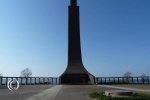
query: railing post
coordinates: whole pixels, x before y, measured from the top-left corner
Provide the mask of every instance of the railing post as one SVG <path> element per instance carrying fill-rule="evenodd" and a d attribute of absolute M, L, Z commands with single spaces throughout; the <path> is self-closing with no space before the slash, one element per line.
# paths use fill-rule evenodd
<path fill-rule="evenodd" d="M 35 81 L 36 83 L 35 78 L 34 76 L 32 79 L 33 81 L 34 79 L 33 83 L 35 86 Z"/>
<path fill-rule="evenodd" d="M 111 83 L 110 78 L 109 76 L 109 85 Z"/>
<path fill-rule="evenodd" d="M 96 77 L 95 80 L 96 82 L 94 83 L 98 84 L 98 77 Z"/>
<path fill-rule="evenodd" d="M 21 78 L 21 86 L 22 84 L 22 76 Z"/>
<path fill-rule="evenodd" d="M 43 84 L 45 84 L 45 78 L 43 78 Z"/>
<path fill-rule="evenodd" d="M 48 85 L 50 82 L 49 81 L 49 77 L 48 80 Z"/>
<path fill-rule="evenodd" d="M 114 77 L 113 76 L 114 85 L 116 82 Z"/>
<path fill-rule="evenodd" d="M 122 84 L 124 84 L 124 77 L 122 77 Z"/>
<path fill-rule="evenodd" d="M 106 85 L 106 76 L 105 78 L 105 82 L 104 82 Z"/>
<path fill-rule="evenodd" d="M 0 77 L 0 85 L 2 85 L 2 77 Z"/>
<path fill-rule="evenodd" d="M 39 84 L 41 84 L 41 78 L 39 78 Z"/>
<path fill-rule="evenodd" d="M 53 77 L 52 79 L 52 85 L 53 83 Z"/>
<path fill-rule="evenodd" d="M 30 85 L 32 85 L 32 78 L 30 76 Z"/>
<path fill-rule="evenodd" d="M 101 77 L 100 79 L 100 83 L 103 84 L 102 79 Z"/>
<path fill-rule="evenodd" d="M 132 81 L 133 83 L 131 84 L 135 84 L 135 77 L 133 77 Z"/>
<path fill-rule="evenodd" d="M 132 76 L 132 85 L 134 83 L 133 78 Z"/>
<path fill-rule="evenodd" d="M 142 84 L 143 84 L 142 77 L 140 81 L 141 83 Z"/>
<path fill-rule="evenodd" d="M 139 81 L 137 76 L 137 84 L 139 84 Z"/>
<path fill-rule="evenodd" d="M 42 78 L 43 83 L 41 84 L 44 84 L 44 78 Z"/>
<path fill-rule="evenodd" d="M 35 76 L 35 84 L 37 84 L 37 81 Z"/>
<path fill-rule="evenodd" d="M 7 85 L 8 79 L 8 77 L 6 77 L 6 81 L 5 85 Z"/>
<path fill-rule="evenodd" d="M 26 76 L 25 80 L 26 78 L 26 86 L 28 83 L 28 78 Z"/>
<path fill-rule="evenodd" d="M 149 78 L 150 77 L 147 77 L 148 85 L 150 83 Z"/>
<path fill-rule="evenodd" d="M 19 77 L 16 78 L 19 83 Z"/>
<path fill-rule="evenodd" d="M 113 84 L 113 80 L 111 76 L 110 79 L 110 84 Z"/>
<path fill-rule="evenodd" d="M 49 82 L 49 78 L 47 78 L 47 85 Z"/>
<path fill-rule="evenodd" d="M 133 80 L 132 79 L 130 76 L 128 79 L 128 84 L 131 84 L 133 82 L 129 80 Z"/>
<path fill-rule="evenodd" d="M 142 82 L 144 85 L 145 81 L 145 78 L 143 76 L 142 78 Z"/>
<path fill-rule="evenodd" d="M 49 84 L 53 83 L 51 81 L 51 76 L 49 79 Z"/>
<path fill-rule="evenodd" d="M 34 85 L 36 85 L 36 80 L 34 76 Z"/>
<path fill-rule="evenodd" d="M 32 83 L 31 77 L 30 76 L 30 86 Z"/>
<path fill-rule="evenodd" d="M 57 81 L 57 77 L 56 80 L 56 86 L 58 84 Z"/>

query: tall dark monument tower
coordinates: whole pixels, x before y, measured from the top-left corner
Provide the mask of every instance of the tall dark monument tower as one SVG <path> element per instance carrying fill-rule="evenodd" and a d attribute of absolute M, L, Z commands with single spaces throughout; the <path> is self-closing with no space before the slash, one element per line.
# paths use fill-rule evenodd
<path fill-rule="evenodd" d="M 69 16 L 68 22 L 69 26 L 68 24 L 68 65 L 65 71 L 60 77 L 60 83 L 63 84 L 94 84 L 95 82 L 95 77 L 86 70 L 83 65 L 82 60 L 81 52 L 80 35 L 80 30 L 79 13 L 79 6 L 77 6 L 77 0 L 71 0 L 69 8 L 69 14 L 68 18 Z"/>

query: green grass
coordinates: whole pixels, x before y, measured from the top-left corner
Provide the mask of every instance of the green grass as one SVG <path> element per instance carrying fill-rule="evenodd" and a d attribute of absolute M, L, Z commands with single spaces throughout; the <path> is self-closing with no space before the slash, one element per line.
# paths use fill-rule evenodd
<path fill-rule="evenodd" d="M 89 95 L 91 98 L 95 98 L 97 100 L 150 100 L 150 95 L 142 93 L 135 93 L 130 97 L 114 97 L 106 96 L 105 97 L 104 92 L 92 92 L 94 93 L 90 93 Z"/>

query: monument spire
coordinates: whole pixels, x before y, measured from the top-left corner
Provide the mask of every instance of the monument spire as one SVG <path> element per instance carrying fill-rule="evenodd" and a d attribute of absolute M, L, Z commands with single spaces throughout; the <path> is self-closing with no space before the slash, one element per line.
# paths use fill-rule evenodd
<path fill-rule="evenodd" d="M 69 14 L 68 19 L 68 43 L 69 41 L 68 46 L 68 65 L 72 65 L 74 63 L 78 64 L 77 63 L 83 64 L 82 63 L 81 49 L 80 36 L 80 26 L 79 11 L 79 6 L 77 6 L 77 0 L 71 0 L 71 5 L 69 7 L 68 16 Z"/>
<path fill-rule="evenodd" d="M 71 0 L 71 6 L 77 6 L 77 0 Z"/>
<path fill-rule="evenodd" d="M 60 77 L 60 83 L 63 84 L 94 84 L 95 82 L 95 77 L 86 70 L 82 62 L 81 50 L 80 35 L 80 28 L 79 11 L 79 6 L 77 6 L 77 0 L 71 0 L 70 2 L 68 14 L 68 63 L 67 67 L 65 71 Z"/>

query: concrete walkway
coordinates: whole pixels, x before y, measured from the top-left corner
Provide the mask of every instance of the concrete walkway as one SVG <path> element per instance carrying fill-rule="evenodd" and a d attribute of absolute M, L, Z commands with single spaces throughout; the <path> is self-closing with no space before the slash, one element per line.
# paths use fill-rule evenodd
<path fill-rule="evenodd" d="M 41 92 L 26 99 L 24 100 L 55 100 L 55 98 L 59 91 L 61 90 L 62 86 L 63 85 L 59 85 L 55 86 L 51 88 Z"/>
<path fill-rule="evenodd" d="M 142 89 L 131 88 L 125 87 L 120 87 L 109 85 L 97 85 L 101 87 L 111 88 L 118 89 L 127 90 L 140 92 L 145 92 L 150 93 L 150 90 Z"/>
<path fill-rule="evenodd" d="M 45 90 L 53 87 L 53 85 L 23 85 L 22 87 L 21 85 L 17 91 L 11 91 L 6 87 L 8 86 L 2 86 L 4 87 L 0 89 L 0 100 L 25 100 L 25 99 L 33 96 L 37 94 L 43 92 L 41 91 L 45 91 Z"/>
<path fill-rule="evenodd" d="M 100 90 L 96 87 L 98 86 L 84 85 L 58 85 L 54 86 L 37 94 L 30 97 L 24 100 L 91 100 L 91 98 L 89 98 L 88 94 L 95 91 L 99 91 Z"/>
<path fill-rule="evenodd" d="M 96 91 L 100 91 L 113 90 L 128 90 L 141 92 L 145 92 L 150 93 L 150 90 L 138 89 L 129 88 L 125 87 L 120 87 L 108 85 L 57 85 L 59 86 L 55 86 L 38 94 L 31 97 L 32 98 L 26 99 L 29 100 L 92 100 L 92 99 L 88 97 L 88 94 Z"/>
<path fill-rule="evenodd" d="M 111 85 L 52 85 L 39 85 L 34 86 L 35 85 L 31 86 L 21 86 L 18 91 L 10 92 L 7 88 L 1 89 L 0 90 L 0 100 L 91 100 L 93 99 L 89 98 L 88 94 L 94 92 L 98 91 L 115 90 L 128 90 L 141 92 L 145 92 L 150 93 L 150 90 L 140 89 L 131 88 L 125 87 L 119 87 Z"/>
<path fill-rule="evenodd" d="M 88 94 L 96 91 L 100 91 L 100 88 L 97 88 L 97 86 L 91 85 L 63 85 L 63 86 L 57 95 L 55 99 L 56 100 L 92 100 L 88 95 Z"/>

